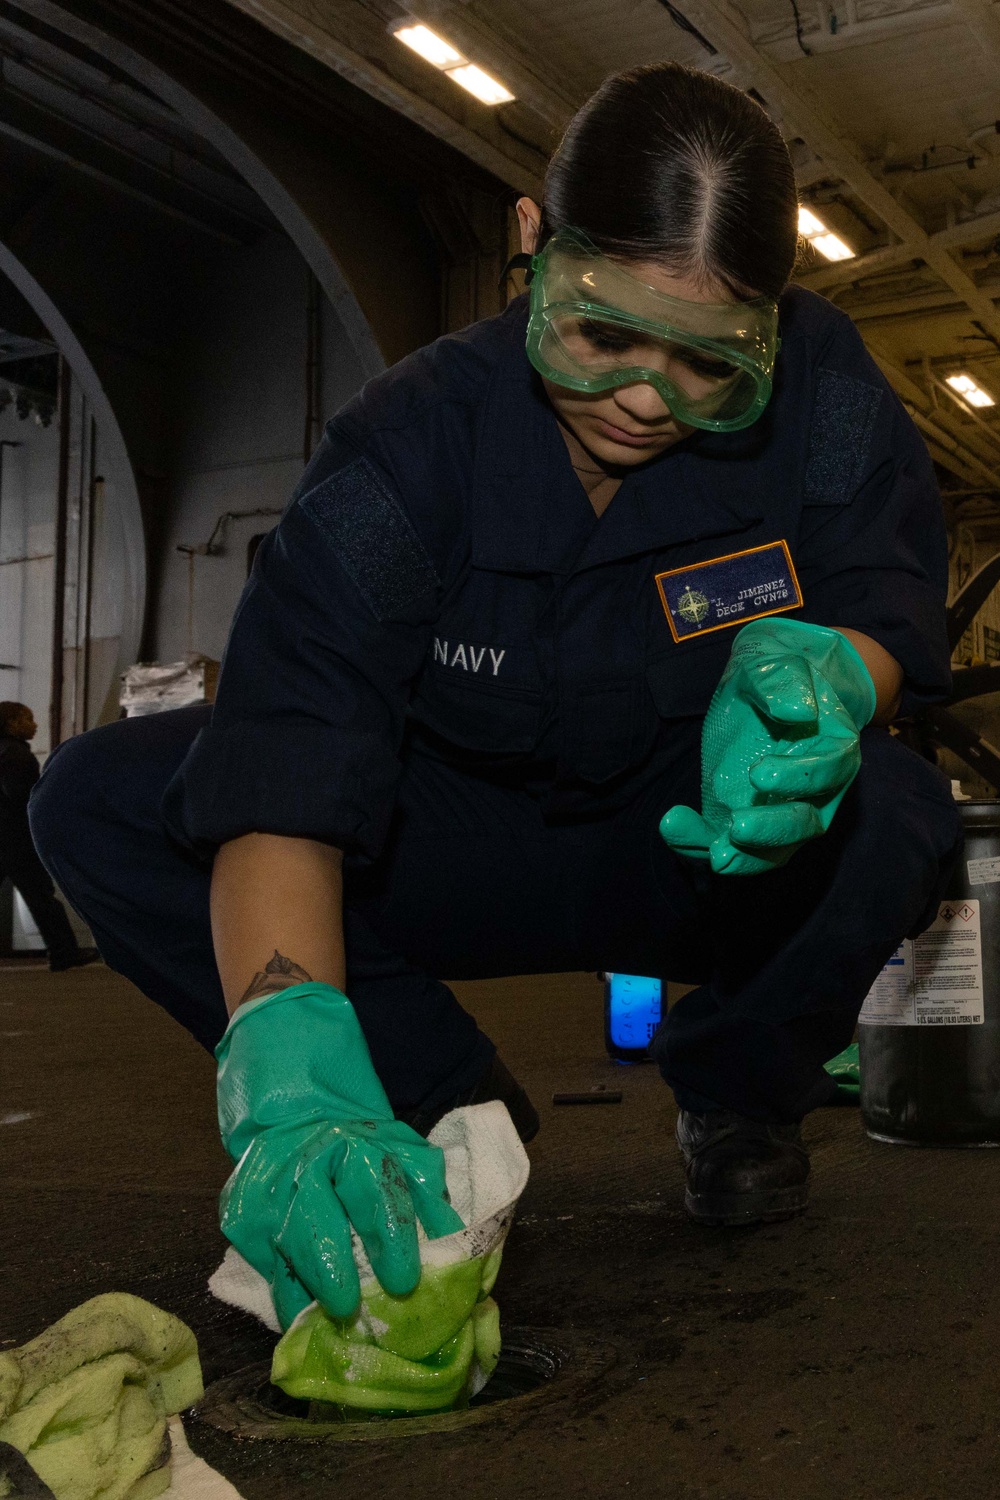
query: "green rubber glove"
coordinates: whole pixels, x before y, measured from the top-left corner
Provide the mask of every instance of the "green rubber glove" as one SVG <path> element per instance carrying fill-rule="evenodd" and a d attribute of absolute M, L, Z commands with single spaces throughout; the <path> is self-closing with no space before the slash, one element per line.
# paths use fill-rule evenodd
<path fill-rule="evenodd" d="M 389 1294 L 405 1297 L 418 1285 L 421 1271 L 416 1219 L 432 1239 L 465 1227 L 447 1199 L 443 1153 L 393 1116 L 352 1005 L 340 991 L 326 984 L 307 983 L 249 1002 L 238 1009 L 217 1049 L 219 1122 L 224 1145 L 237 1164 L 220 1195 L 222 1232 L 270 1283 L 277 1317 L 285 1329 L 314 1298 L 333 1318 L 351 1318 L 360 1303 L 360 1285 L 352 1249 L 351 1226 L 361 1239 L 378 1280 Z"/>
<path fill-rule="evenodd" d="M 737 634 L 728 664 L 708 710 L 702 734 L 702 814 L 680 804 L 670 809 L 660 823 L 660 833 L 670 846 L 687 857 L 710 860 L 714 872 L 735 875 L 757 874 L 783 865 L 802 844 L 825 833 L 860 765 L 859 733 L 875 713 L 876 695 L 870 674 L 855 648 L 837 631 L 798 621 L 771 617 L 750 623 Z"/>

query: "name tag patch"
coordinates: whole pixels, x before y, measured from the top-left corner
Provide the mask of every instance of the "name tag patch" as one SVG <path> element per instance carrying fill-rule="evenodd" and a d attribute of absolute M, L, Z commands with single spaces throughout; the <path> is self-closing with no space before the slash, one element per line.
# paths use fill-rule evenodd
<path fill-rule="evenodd" d="M 655 579 L 673 639 L 677 642 L 732 626 L 747 624 L 751 619 L 775 614 L 801 607 L 803 600 L 787 542 L 780 541 L 658 574 Z"/>

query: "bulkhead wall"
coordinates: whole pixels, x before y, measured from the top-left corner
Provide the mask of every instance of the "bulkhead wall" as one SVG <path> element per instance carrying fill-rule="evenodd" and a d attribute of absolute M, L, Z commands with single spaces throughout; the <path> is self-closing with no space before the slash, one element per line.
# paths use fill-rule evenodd
<path fill-rule="evenodd" d="M 10 213 L 9 250 L 54 306 L 93 369 L 133 476 L 134 625 L 122 642 L 135 656 L 174 660 L 188 650 L 219 657 L 245 575 L 248 543 L 270 527 L 291 493 L 324 421 L 369 378 L 457 322 L 498 309 L 497 272 L 506 254 L 508 189 L 220 0 L 149 0 L 14 0 L 7 12 L 23 30 L 100 60 L 155 98 L 251 189 L 259 205 L 246 234 L 213 237 L 137 198 L 116 196 L 114 185 L 45 161 L 56 191 L 38 192 L 39 158 L 6 139 L 10 179 L 35 206 L 30 214 Z M 464 310 L 454 290 L 468 284 L 487 289 Z"/>

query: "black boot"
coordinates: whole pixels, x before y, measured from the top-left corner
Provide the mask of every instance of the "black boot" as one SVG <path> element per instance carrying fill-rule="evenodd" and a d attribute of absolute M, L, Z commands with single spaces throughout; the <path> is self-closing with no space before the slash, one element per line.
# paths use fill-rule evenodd
<path fill-rule="evenodd" d="M 526 1143 L 534 1138 L 540 1126 L 540 1120 L 535 1109 L 523 1088 L 511 1074 L 499 1057 L 495 1054 L 489 1072 L 476 1084 L 446 1101 L 429 1109 L 418 1108 L 397 1116 L 421 1135 L 427 1136 L 444 1115 L 458 1107 L 498 1100 L 506 1105 L 520 1139 Z"/>
<path fill-rule="evenodd" d="M 799 1125 L 777 1125 L 751 1119 L 723 1109 L 703 1114 L 680 1110 L 675 1135 L 685 1161 L 687 1182 L 684 1205 L 697 1222 L 732 1226 L 759 1221 L 772 1222 L 802 1213 L 807 1204 L 807 1180 L 810 1168 Z"/>

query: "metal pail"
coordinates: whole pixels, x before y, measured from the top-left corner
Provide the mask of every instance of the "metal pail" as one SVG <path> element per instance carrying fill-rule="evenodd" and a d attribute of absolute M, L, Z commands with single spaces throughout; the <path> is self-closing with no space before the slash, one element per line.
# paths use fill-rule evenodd
<path fill-rule="evenodd" d="M 961 803 L 965 847 L 932 930 L 916 941 L 903 944 L 884 969 L 865 1002 L 859 1025 L 861 1111 L 866 1129 L 872 1138 L 893 1143 L 946 1146 L 1000 1146 L 1000 801 Z"/>

